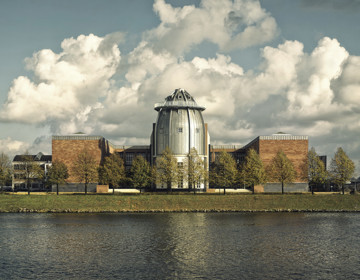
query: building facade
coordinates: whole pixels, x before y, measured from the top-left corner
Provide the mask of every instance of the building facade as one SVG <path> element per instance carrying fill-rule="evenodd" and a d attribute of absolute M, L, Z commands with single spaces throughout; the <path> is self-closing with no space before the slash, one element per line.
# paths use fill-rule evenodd
<path fill-rule="evenodd" d="M 239 166 L 245 161 L 245 158 L 249 149 L 254 149 L 259 155 L 266 169 L 279 151 L 283 151 L 292 163 L 297 174 L 295 181 L 291 184 L 287 184 L 286 188 L 286 192 L 308 192 L 307 167 L 308 143 L 308 136 L 296 136 L 289 134 L 281 133 L 277 133 L 269 136 L 259 136 L 246 145 L 245 146 L 229 145 L 210 145 L 210 155 L 211 161 L 215 161 L 217 154 L 223 151 L 229 152 L 234 158 Z M 281 192 L 281 184 L 276 182 L 269 182 L 262 186 L 256 186 L 256 192 Z"/>
<path fill-rule="evenodd" d="M 27 191 L 27 176 L 30 184 L 30 191 L 39 191 L 46 190 L 46 187 L 44 179 L 48 171 L 51 166 L 52 160 L 52 155 L 45 155 L 41 153 L 41 152 L 35 155 L 16 155 L 12 162 L 13 173 L 12 178 L 12 189 L 15 191 Z M 43 171 L 43 178 L 39 178 L 30 172 L 28 174 L 28 164 L 38 164 Z"/>
<path fill-rule="evenodd" d="M 92 136 L 81 134 L 52 136 L 52 154 L 53 160 L 63 161 L 68 167 L 70 174 L 68 181 L 68 186 L 73 186 L 72 191 L 83 191 L 81 185 L 71 173 L 71 167 L 80 152 L 85 149 L 95 157 L 99 165 L 104 157 L 116 152 L 123 158 L 126 169 L 130 169 L 133 158 L 139 154 L 156 167 L 156 159 L 161 156 L 166 147 L 171 150 L 179 165 L 184 162 L 191 148 L 195 148 L 204 163 L 204 168 L 208 169 L 211 162 L 215 160 L 218 153 L 224 151 L 231 153 L 239 165 L 244 161 L 248 150 L 252 148 L 257 151 L 265 166 L 268 166 L 279 150 L 283 151 L 293 164 L 298 174 L 296 181 L 287 186 L 287 191 L 300 192 L 308 192 L 308 186 L 305 166 L 307 161 L 308 145 L 308 136 L 294 136 L 289 134 L 279 133 L 268 136 L 259 136 L 245 146 L 233 145 L 211 145 L 208 127 L 203 118 L 202 113 L 206 107 L 198 105 L 190 94 L 183 89 L 177 89 L 165 99 L 164 103 L 155 104 L 154 108 L 158 113 L 156 121 L 153 125 L 150 141 L 150 145 L 136 146 L 122 146 L 113 144 L 101 136 Z M 281 184 L 272 182 L 257 187 L 258 192 L 281 192 Z M 183 185 L 174 184 L 172 188 L 188 189 L 186 181 Z M 204 190 L 208 187 L 206 182 L 198 186 L 199 190 Z M 157 184 L 156 189 L 165 189 L 165 185 Z M 93 191 L 97 188 L 95 183 L 88 191 Z"/>
<path fill-rule="evenodd" d="M 203 162 L 203 168 L 208 170 L 208 149 L 209 137 L 207 129 L 207 124 L 205 124 L 202 113 L 206 108 L 197 104 L 192 96 L 188 92 L 183 89 L 176 89 L 172 94 L 165 98 L 165 102 L 161 103 L 155 104 L 155 109 L 158 113 L 157 120 L 153 125 L 153 129 L 151 137 L 151 156 L 152 154 L 151 163 L 156 166 L 156 159 L 161 156 L 165 149 L 169 148 L 176 159 L 180 168 L 182 167 L 187 159 L 191 149 L 195 148 L 199 156 Z M 181 182 L 177 184 L 171 184 L 173 189 L 185 189 L 189 188 L 186 180 L 180 180 Z M 206 189 L 206 182 L 204 181 L 197 184 L 197 188 L 201 190 Z M 166 184 L 156 183 L 156 189 L 167 189 Z"/>

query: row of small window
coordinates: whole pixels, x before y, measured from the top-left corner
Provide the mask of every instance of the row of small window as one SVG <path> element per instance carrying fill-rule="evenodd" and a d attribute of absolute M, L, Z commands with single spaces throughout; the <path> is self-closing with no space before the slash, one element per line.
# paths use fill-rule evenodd
<path fill-rule="evenodd" d="M 148 154 L 142 153 L 126 153 L 125 156 L 125 164 L 128 165 L 132 165 L 132 163 L 133 159 L 137 156 L 141 156 L 148 161 L 151 159 L 149 158 Z"/>
<path fill-rule="evenodd" d="M 22 164 L 15 164 L 14 167 L 15 170 L 24 170 L 25 168 L 26 167 Z"/>
<path fill-rule="evenodd" d="M 183 131 L 183 127 L 178 127 L 177 130 L 178 133 L 182 133 Z M 162 128 L 161 126 L 159 130 L 160 134 L 163 134 L 164 132 L 163 126 Z M 195 131 L 196 133 L 200 133 L 200 128 L 196 128 Z"/>
<path fill-rule="evenodd" d="M 25 164 L 15 164 L 14 166 L 14 170 L 25 170 Z M 39 166 L 43 169 L 45 169 L 45 165 L 43 164 L 42 164 Z"/>
<path fill-rule="evenodd" d="M 26 179 L 26 177 L 24 173 L 15 173 L 14 175 L 14 179 Z M 38 178 L 33 178 L 31 175 L 31 179 L 33 180 Z"/>
<path fill-rule="evenodd" d="M 245 156 L 242 154 L 230 152 L 230 153 L 235 160 L 238 164 L 245 161 Z M 220 152 L 213 152 L 213 153 L 215 156 L 215 160 L 217 159 L 220 154 Z"/>
<path fill-rule="evenodd" d="M 178 130 L 179 133 L 182 133 L 183 132 L 183 128 L 181 127 L 179 127 Z M 198 128 L 196 128 L 196 133 L 199 133 L 200 131 L 200 129 Z M 160 130 L 160 132 L 161 132 L 161 131 Z"/>

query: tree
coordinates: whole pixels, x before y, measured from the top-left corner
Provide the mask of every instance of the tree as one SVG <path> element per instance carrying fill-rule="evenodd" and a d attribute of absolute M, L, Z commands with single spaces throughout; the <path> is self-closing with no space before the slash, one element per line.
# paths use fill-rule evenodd
<path fill-rule="evenodd" d="M 309 152 L 308 153 L 308 179 L 309 183 L 312 193 L 313 193 L 314 186 L 321 184 L 324 184 L 327 178 L 327 173 L 325 169 L 324 163 L 321 161 L 314 148 L 311 148 Z"/>
<path fill-rule="evenodd" d="M 157 181 L 162 184 L 166 184 L 168 190 L 171 190 L 173 182 L 174 183 L 176 184 L 179 180 L 179 171 L 178 164 L 177 160 L 172 153 L 172 152 L 169 147 L 165 148 L 161 156 L 156 159 L 157 173 Z"/>
<path fill-rule="evenodd" d="M 134 158 L 134 159 L 132 163 L 131 170 L 130 170 L 132 185 L 136 188 L 143 188 L 150 187 L 153 181 L 154 176 L 154 172 L 148 161 L 143 157 L 144 156 L 139 155 Z"/>
<path fill-rule="evenodd" d="M 282 194 L 284 194 L 284 184 L 288 183 L 292 183 L 295 179 L 297 175 L 292 162 L 290 161 L 282 150 L 280 150 L 273 159 L 269 166 L 268 167 L 267 173 L 270 180 L 274 180 L 276 182 L 280 182 L 281 184 L 282 190 Z"/>
<path fill-rule="evenodd" d="M 331 177 L 334 183 L 342 187 L 342 192 L 344 195 L 344 186 L 347 181 L 353 176 L 355 169 L 355 165 L 353 161 L 348 157 L 344 150 L 340 147 L 339 147 L 336 152 L 331 162 L 330 169 Z"/>
<path fill-rule="evenodd" d="M 48 181 L 52 186 L 52 184 L 56 184 L 56 190 L 57 196 L 59 193 L 59 184 L 65 184 L 66 182 L 66 180 L 69 176 L 68 169 L 65 163 L 62 163 L 64 162 L 53 160 L 55 161 L 53 161 L 48 173 Z"/>
<path fill-rule="evenodd" d="M 11 166 L 11 162 L 8 156 L 2 152 L 0 155 L 0 190 L 2 190 L 2 186 L 6 185 L 10 183 L 11 183 L 11 170 L 12 170 Z"/>
<path fill-rule="evenodd" d="M 84 182 L 85 186 L 85 194 L 87 194 L 87 188 L 89 183 L 92 183 L 97 182 L 98 178 L 98 164 L 95 158 L 87 149 L 83 149 L 78 155 L 78 156 L 72 167 L 72 173 L 77 180 L 79 180 L 80 183 Z"/>
<path fill-rule="evenodd" d="M 205 164 L 204 162 L 198 154 L 196 149 L 195 148 L 191 148 L 189 153 L 184 163 L 183 169 L 184 173 L 184 177 L 187 178 L 188 185 L 189 189 L 193 189 L 193 190 L 195 194 L 197 186 L 203 183 L 205 184 L 207 173 L 205 168 Z"/>
<path fill-rule="evenodd" d="M 260 184 L 262 184 L 266 182 L 266 171 L 260 158 L 259 154 L 253 149 L 249 149 L 245 158 L 245 162 L 242 168 L 240 175 L 240 177 L 243 177 L 244 182 L 245 182 L 251 185 L 253 193 L 254 193 L 254 186 Z"/>
<path fill-rule="evenodd" d="M 112 154 L 109 156 L 104 158 L 103 164 L 100 166 L 99 171 L 99 181 L 103 184 L 107 184 L 111 187 L 113 188 L 113 195 L 115 192 L 115 188 L 121 186 L 119 185 L 123 182 L 126 177 L 125 172 L 124 162 L 122 158 L 117 154 Z"/>
<path fill-rule="evenodd" d="M 212 162 L 210 173 L 210 177 L 209 179 L 211 184 L 215 186 L 222 187 L 224 190 L 224 195 L 226 191 L 226 187 L 232 187 L 235 185 L 237 176 L 237 169 L 236 162 L 232 155 L 222 150 L 219 155 L 213 163 Z"/>
<path fill-rule="evenodd" d="M 24 175 L 28 192 L 28 195 L 30 195 L 30 190 L 32 181 L 41 180 L 44 178 L 44 171 L 36 161 L 35 162 L 34 156 L 30 155 L 27 151 L 25 154 L 21 156 L 22 171 Z"/>

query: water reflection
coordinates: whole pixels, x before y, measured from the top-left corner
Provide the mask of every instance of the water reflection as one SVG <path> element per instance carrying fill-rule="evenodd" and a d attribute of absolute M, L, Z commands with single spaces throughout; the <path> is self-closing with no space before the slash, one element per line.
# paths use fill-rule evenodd
<path fill-rule="evenodd" d="M 161 214 L 0 214 L 0 279 L 185 279 L 355 279 L 360 277 L 358 270 L 360 218 L 359 214 L 283 213 L 165 213 Z"/>

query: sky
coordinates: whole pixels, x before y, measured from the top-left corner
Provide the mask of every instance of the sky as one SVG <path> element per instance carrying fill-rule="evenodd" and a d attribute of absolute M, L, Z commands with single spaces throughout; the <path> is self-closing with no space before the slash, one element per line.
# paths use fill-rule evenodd
<path fill-rule="evenodd" d="M 360 162 L 360 27 L 360 0 L 275 0 L 269 1 L 233 0 L 200 0 L 196 1 L 166 0 L 61 0 L 1 0 L 0 8 L 0 151 L 12 156 L 27 151 L 51 154 L 51 136 L 81 132 L 103 136 L 115 144 L 124 145 L 149 144 L 152 125 L 158 115 L 153 104 L 161 102 L 177 88 L 184 88 L 194 97 L 198 104 L 207 106 L 203 116 L 208 125 L 212 144 L 246 144 L 259 135 L 269 135 L 279 132 L 309 136 L 309 148 L 314 147 L 317 153 L 331 158 L 338 147 L 342 147 L 359 168 Z"/>

